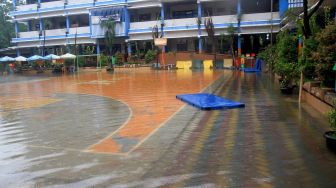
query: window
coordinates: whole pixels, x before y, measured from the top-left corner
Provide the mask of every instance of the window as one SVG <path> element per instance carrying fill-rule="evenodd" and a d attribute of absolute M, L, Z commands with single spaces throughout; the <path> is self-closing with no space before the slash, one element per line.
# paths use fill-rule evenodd
<path fill-rule="evenodd" d="M 141 14 L 139 17 L 139 21 L 150 21 L 151 17 L 151 14 Z"/>

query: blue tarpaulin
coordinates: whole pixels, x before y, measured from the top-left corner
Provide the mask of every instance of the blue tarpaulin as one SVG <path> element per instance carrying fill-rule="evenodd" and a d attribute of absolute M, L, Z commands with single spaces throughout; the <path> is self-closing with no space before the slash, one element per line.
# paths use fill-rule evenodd
<path fill-rule="evenodd" d="M 176 98 L 178 99 L 202 110 L 214 110 L 225 109 L 240 108 L 244 108 L 245 104 L 237 102 L 227 99 L 211 94 L 205 93 L 200 93 L 198 94 L 191 94 L 177 95 Z"/>
<path fill-rule="evenodd" d="M 244 68 L 243 71 L 247 73 L 261 72 L 260 71 L 262 70 L 261 65 L 262 65 L 262 61 L 259 59 L 258 58 L 255 64 L 254 68 Z"/>

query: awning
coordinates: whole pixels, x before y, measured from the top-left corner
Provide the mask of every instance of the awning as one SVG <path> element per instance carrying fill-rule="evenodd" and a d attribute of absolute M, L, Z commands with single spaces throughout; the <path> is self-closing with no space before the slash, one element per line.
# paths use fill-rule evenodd
<path fill-rule="evenodd" d="M 122 15 L 124 7 L 118 6 L 116 7 L 111 7 L 96 9 L 91 10 L 92 17 L 93 16 L 97 16 L 106 17 L 115 15 L 119 14 L 117 15 Z"/>

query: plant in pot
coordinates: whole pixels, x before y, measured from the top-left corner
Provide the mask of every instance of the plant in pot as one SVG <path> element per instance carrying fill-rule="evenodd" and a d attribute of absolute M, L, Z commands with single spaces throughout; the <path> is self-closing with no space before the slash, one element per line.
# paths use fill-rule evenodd
<path fill-rule="evenodd" d="M 326 139 L 326 143 L 328 148 L 334 151 L 336 151 L 336 111 L 335 104 L 333 108 L 330 112 L 329 111 L 328 117 L 331 129 L 333 129 L 333 131 L 326 132 L 324 136 Z"/>

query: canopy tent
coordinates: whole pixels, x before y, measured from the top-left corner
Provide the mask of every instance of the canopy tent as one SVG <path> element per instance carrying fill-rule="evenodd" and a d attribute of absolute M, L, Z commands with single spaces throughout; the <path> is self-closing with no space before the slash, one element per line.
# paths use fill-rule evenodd
<path fill-rule="evenodd" d="M 19 56 L 15 58 L 15 61 L 20 62 L 27 61 L 27 58 L 26 58 L 22 56 Z"/>
<path fill-rule="evenodd" d="M 43 58 L 46 60 L 56 60 L 61 59 L 61 57 L 53 54 L 50 54 L 46 56 Z"/>
<path fill-rule="evenodd" d="M 35 55 L 33 56 L 32 56 L 28 58 L 27 57 L 27 61 L 34 61 L 43 60 L 45 59 L 41 56 Z"/>
<path fill-rule="evenodd" d="M 6 56 L 2 58 L 0 58 L 0 62 L 14 62 L 15 60 L 16 59 Z"/>
<path fill-rule="evenodd" d="M 76 59 L 76 55 L 75 55 L 68 53 L 66 54 L 65 54 L 59 57 L 62 59 Z"/>

